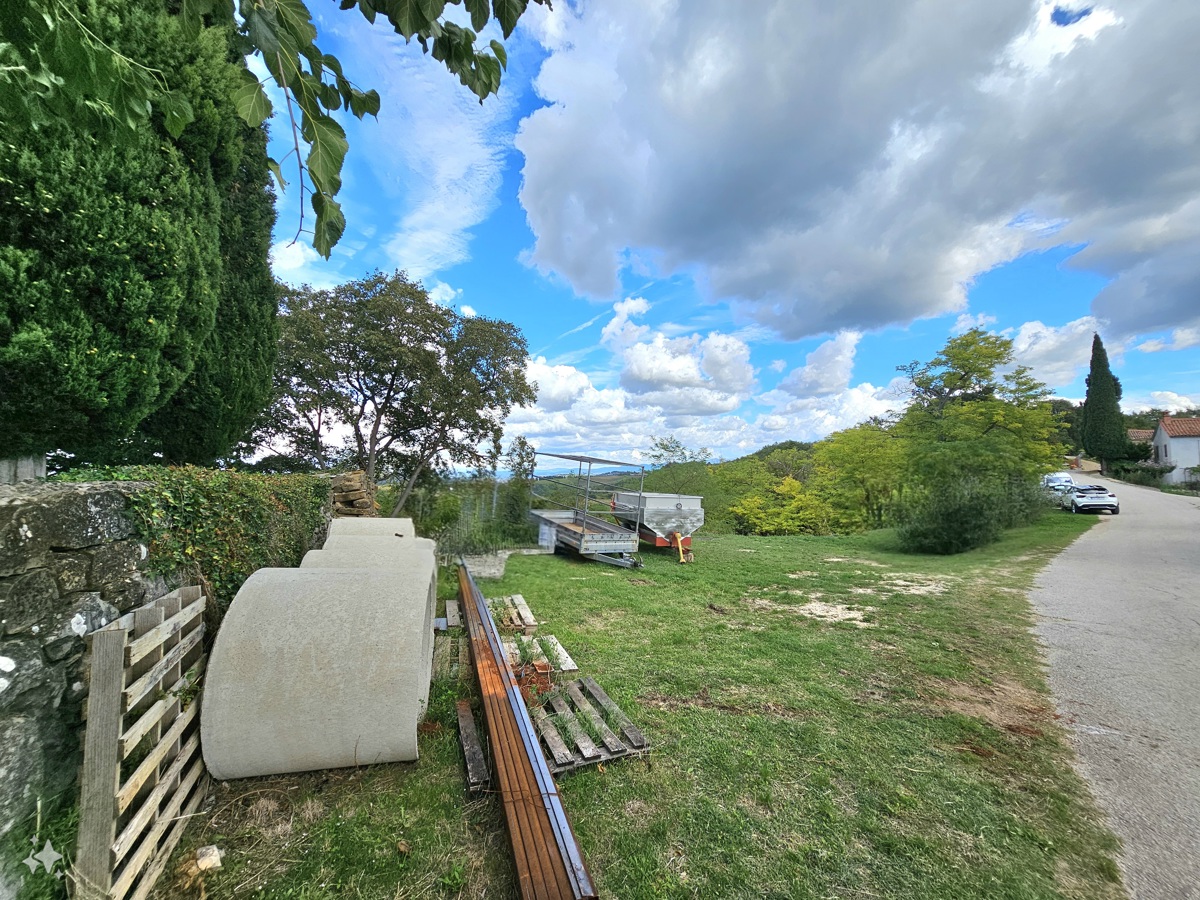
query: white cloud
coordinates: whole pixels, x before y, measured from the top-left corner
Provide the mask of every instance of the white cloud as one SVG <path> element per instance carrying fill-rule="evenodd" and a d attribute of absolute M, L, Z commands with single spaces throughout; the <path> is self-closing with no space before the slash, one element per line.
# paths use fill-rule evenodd
<path fill-rule="evenodd" d="M 826 396 L 844 391 L 848 388 L 852 374 L 857 345 L 862 336 L 860 332 L 844 331 L 831 340 L 827 340 L 806 357 L 806 364 L 792 371 L 779 383 L 779 389 L 794 396 L 804 398 L 816 396 Z"/>
<path fill-rule="evenodd" d="M 958 316 L 951 330 L 951 334 L 960 335 L 977 328 L 986 329 L 997 322 L 997 317 L 982 313 L 976 314 L 964 313 Z"/>
<path fill-rule="evenodd" d="M 446 283 L 436 279 L 431 286 L 427 288 L 429 296 L 434 302 L 444 306 L 451 306 L 461 297 L 463 293 L 461 289 L 457 289 Z"/>
<path fill-rule="evenodd" d="M 639 297 L 633 297 L 618 302 L 613 306 L 614 316 L 604 327 L 601 334 L 601 343 L 611 349 L 619 351 L 635 343 L 650 332 L 647 326 L 634 324 L 631 318 L 646 314 L 650 308 L 648 301 Z"/>
<path fill-rule="evenodd" d="M 1161 339 L 1151 339 L 1143 342 L 1134 348 L 1148 353 L 1158 352 L 1166 350 L 1181 350 L 1200 345 L 1200 327 L 1174 329 L 1169 343 Z"/>
<path fill-rule="evenodd" d="M 334 286 L 341 281 L 335 268 L 322 258 L 311 245 L 302 238 L 294 241 L 286 240 L 277 242 L 272 245 L 270 252 L 271 269 L 275 276 L 282 281 L 294 285 L 307 284 L 320 289 L 326 289 Z"/>
<path fill-rule="evenodd" d="M 1066 385 L 1074 381 L 1090 363 L 1092 336 L 1101 329 L 1101 323 L 1094 317 L 1086 316 L 1059 327 L 1048 326 L 1039 321 L 1026 322 L 1012 335 L 1015 363 L 1030 367 L 1034 376 L 1052 388 Z M 1109 352 L 1119 352 L 1121 348 L 1115 341 Z"/>
<path fill-rule="evenodd" d="M 1164 409 L 1171 413 L 1181 412 L 1186 410 L 1200 408 L 1200 394 L 1185 395 L 1169 391 L 1154 391 L 1147 394 L 1133 397 L 1123 397 L 1121 405 L 1123 410 L 1127 412 L 1136 412 L 1151 409 Z"/>
<path fill-rule="evenodd" d="M 460 309 L 463 316 L 469 318 L 473 318 L 477 316 L 477 312 L 471 305 L 462 305 Z"/>
<path fill-rule="evenodd" d="M 679 0 L 611 0 L 557 11 L 529 26 L 549 51 L 534 86 L 548 104 L 523 119 L 515 144 L 526 157 L 520 196 L 536 239 L 528 260 L 543 271 L 561 274 L 579 293 L 612 298 L 631 261 L 652 258 L 661 273 L 693 271 L 715 296 L 733 301 L 744 315 L 788 338 L 877 327 L 965 309 L 965 295 L 979 275 L 1024 253 L 1060 243 L 1087 246 L 1072 262 L 1113 278 L 1092 309 L 1115 336 L 1200 326 L 1194 299 L 1200 292 L 1200 170 L 1194 149 L 1200 125 L 1200 96 L 1189 86 L 1200 82 L 1200 22 L 1186 5 L 1163 0 L 1082 7 L 1045 3 L 967 3 L 927 0 L 877 5 L 867 17 L 854 5 L 803 3 L 730 4 L 719 0 Z"/>

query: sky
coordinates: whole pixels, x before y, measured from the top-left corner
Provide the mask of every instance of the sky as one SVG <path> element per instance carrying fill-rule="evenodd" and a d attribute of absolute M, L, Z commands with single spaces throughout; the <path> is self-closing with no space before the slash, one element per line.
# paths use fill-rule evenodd
<path fill-rule="evenodd" d="M 1200 55 L 1200 5 L 1186 0 L 1110 0 L 1106 3 L 932 0 L 819 2 L 815 0 L 556 0 L 552 11 L 532 5 L 508 43 L 509 64 L 499 93 L 481 104 L 418 45 L 332 5 L 313 3 L 322 49 L 339 57 L 350 79 L 381 94 L 379 119 L 345 122 L 351 145 L 341 195 L 348 229 L 328 262 L 296 235 L 300 210 L 294 175 L 280 196 L 272 268 L 285 282 L 325 287 L 379 270 L 403 270 L 460 313 L 510 320 L 527 338 L 538 402 L 509 416 L 505 438 L 523 434 L 540 450 L 640 460 L 654 438 L 668 435 L 727 460 L 783 440 L 814 440 L 904 404 L 897 366 L 931 359 L 950 337 L 977 326 L 1012 339 L 1016 356 L 1059 397 L 1082 400 L 1093 332 L 1103 338 L 1128 409 L 1200 407 Z M 290 150 L 291 132 L 276 114 L 270 148 L 278 160 Z"/>

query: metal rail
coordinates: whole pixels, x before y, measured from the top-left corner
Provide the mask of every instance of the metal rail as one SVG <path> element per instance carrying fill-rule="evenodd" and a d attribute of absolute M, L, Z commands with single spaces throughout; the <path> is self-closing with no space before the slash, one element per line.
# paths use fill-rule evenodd
<path fill-rule="evenodd" d="M 459 591 L 478 678 L 493 761 L 513 850 L 521 895 L 524 900 L 594 900 L 597 895 L 539 743 L 537 734 L 509 664 L 496 625 L 485 600 L 464 564 L 459 566 Z"/>

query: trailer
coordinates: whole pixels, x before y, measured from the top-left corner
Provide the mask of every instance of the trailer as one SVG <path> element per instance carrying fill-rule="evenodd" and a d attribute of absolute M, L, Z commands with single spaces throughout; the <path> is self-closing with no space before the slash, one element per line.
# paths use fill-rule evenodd
<path fill-rule="evenodd" d="M 576 473 L 561 472 L 534 478 L 534 498 L 546 507 L 530 509 L 530 520 L 539 527 L 539 544 L 552 549 L 568 549 L 586 558 L 626 568 L 642 567 L 638 557 L 639 535 L 637 527 L 626 527 L 601 516 L 612 513 L 617 491 L 640 498 L 644 481 L 644 467 L 639 464 L 587 456 L 538 452 L 537 457 L 576 463 Z M 637 491 L 630 490 L 633 484 L 637 485 Z"/>
<path fill-rule="evenodd" d="M 672 547 L 678 549 L 681 562 L 691 562 L 691 535 L 705 523 L 701 496 L 653 492 L 616 491 L 613 496 L 611 510 L 613 516 L 638 532 L 640 539 L 657 547 Z"/>

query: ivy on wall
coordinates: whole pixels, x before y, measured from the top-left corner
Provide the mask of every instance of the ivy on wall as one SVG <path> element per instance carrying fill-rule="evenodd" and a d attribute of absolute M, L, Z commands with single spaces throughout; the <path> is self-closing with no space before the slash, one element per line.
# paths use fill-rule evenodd
<path fill-rule="evenodd" d="M 262 567 L 295 567 L 327 525 L 330 487 L 329 479 L 305 475 L 265 475 L 187 467 L 127 466 L 78 469 L 56 476 L 56 480 L 83 482 L 102 481 L 136 481 L 147 486 L 131 495 L 130 506 L 138 536 L 149 548 L 147 572 L 166 575 L 180 571 L 205 578 L 223 612 L 248 576 Z"/>

